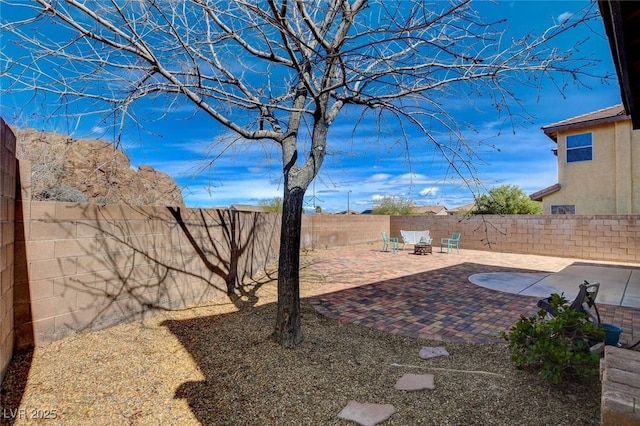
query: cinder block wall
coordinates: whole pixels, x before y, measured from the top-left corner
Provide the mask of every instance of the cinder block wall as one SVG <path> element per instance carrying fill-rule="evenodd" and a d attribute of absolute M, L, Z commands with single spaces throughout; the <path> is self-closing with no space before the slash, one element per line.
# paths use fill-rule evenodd
<path fill-rule="evenodd" d="M 336 215 L 310 214 L 303 216 L 301 242 L 301 248 L 306 249 L 320 249 L 329 247 L 353 245 L 373 242 L 382 240 L 381 232 L 388 232 L 390 223 L 390 216 L 382 215 Z"/>
<path fill-rule="evenodd" d="M 16 223 L 23 232 L 17 234 L 16 247 L 15 292 L 16 332 L 18 348 L 47 343 L 74 332 L 101 328 L 154 308 L 177 308 L 223 300 L 230 303 L 226 295 L 227 289 L 255 274 L 278 257 L 281 216 L 277 214 L 244 213 L 227 210 L 144 207 L 117 205 L 100 206 L 89 204 L 42 202 L 33 201 L 19 204 L 24 217 Z M 304 248 L 320 248 L 379 241 L 381 232 L 389 228 L 389 216 L 360 216 L 344 217 L 324 215 L 308 215 L 303 218 L 302 240 Z"/>
<path fill-rule="evenodd" d="M 24 221 L 24 238 L 16 239 L 15 307 L 17 348 L 46 343 L 75 332 L 100 328 L 155 308 L 178 308 L 221 300 L 232 303 L 226 296 L 227 288 L 258 272 L 264 265 L 277 259 L 281 216 L 273 214 L 242 213 L 224 210 L 108 205 L 103 207 L 87 204 L 40 202 L 31 202 L 23 206 L 28 221 Z"/>
<path fill-rule="evenodd" d="M 14 229 L 16 186 L 17 162 L 15 155 L 16 143 L 16 138 L 2 118 L 0 118 L 0 252 L 0 380 L 2 380 L 13 354 L 14 334 L 14 312 L 13 308 L 14 270 L 13 264 L 14 256 Z"/>
<path fill-rule="evenodd" d="M 640 215 L 520 215 L 492 216 L 391 216 L 390 235 L 400 237 L 400 230 L 429 230 L 435 245 L 439 244 L 441 238 L 450 236 L 452 232 L 462 232 L 460 248 L 563 257 L 572 257 L 581 259 L 632 262 L 640 262 Z"/>

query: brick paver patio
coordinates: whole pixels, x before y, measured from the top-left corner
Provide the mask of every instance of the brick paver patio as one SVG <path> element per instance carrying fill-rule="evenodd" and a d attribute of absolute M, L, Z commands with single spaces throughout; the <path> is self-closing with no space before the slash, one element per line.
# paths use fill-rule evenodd
<path fill-rule="evenodd" d="M 336 248 L 327 256 L 311 263 L 308 267 L 325 278 L 325 282 L 308 295 L 310 303 L 317 311 L 325 316 L 405 336 L 452 342 L 478 343 L 500 341 L 499 332 L 508 330 L 521 315 L 532 315 L 539 309 L 535 306 L 539 298 L 495 291 L 474 285 L 467 280 L 470 275 L 483 272 L 556 272 L 576 262 L 590 263 L 586 260 L 468 250 L 461 250 L 460 254 L 439 252 L 439 248 L 434 247 L 433 254 L 424 256 L 413 255 L 409 249 L 397 253 L 381 252 L 379 245 L 366 245 L 356 247 Z M 624 344 L 634 343 L 640 339 L 640 309 L 597 304 L 603 322 L 616 325 L 624 329 L 620 341 Z M 617 263 L 597 261 L 597 265 Z"/>

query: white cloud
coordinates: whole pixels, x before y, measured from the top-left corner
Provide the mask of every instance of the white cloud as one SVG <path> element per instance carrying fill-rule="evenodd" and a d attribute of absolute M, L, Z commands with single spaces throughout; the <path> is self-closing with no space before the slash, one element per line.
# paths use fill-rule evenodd
<path fill-rule="evenodd" d="M 198 112 L 199 108 L 194 104 L 190 103 L 186 103 L 180 104 L 172 103 L 165 106 L 153 106 L 149 108 L 149 111 L 156 113 L 167 114 L 179 114 L 192 115 Z"/>
<path fill-rule="evenodd" d="M 435 182 L 427 176 L 422 174 L 412 173 L 405 173 L 400 175 L 396 178 L 392 180 L 393 184 L 413 185 L 420 184 L 427 184 Z"/>
<path fill-rule="evenodd" d="M 574 14 L 575 13 L 569 12 L 564 12 L 557 17 L 558 22 L 562 23 L 570 19 Z"/>
<path fill-rule="evenodd" d="M 216 186 L 198 185 L 192 185 L 187 189 L 183 191 L 183 196 L 187 205 L 192 206 L 210 207 L 211 206 L 227 206 L 234 203 L 250 203 L 254 204 L 262 200 L 282 196 L 282 188 L 266 179 L 246 179 L 242 180 L 228 181 Z"/>
<path fill-rule="evenodd" d="M 392 176 L 391 174 L 385 173 L 379 173 L 373 175 L 366 179 L 366 182 L 372 182 L 370 183 L 377 182 L 385 182 L 389 180 Z"/>
<path fill-rule="evenodd" d="M 435 197 L 439 190 L 439 187 L 434 186 L 430 186 L 419 191 L 420 196 L 431 197 Z"/>

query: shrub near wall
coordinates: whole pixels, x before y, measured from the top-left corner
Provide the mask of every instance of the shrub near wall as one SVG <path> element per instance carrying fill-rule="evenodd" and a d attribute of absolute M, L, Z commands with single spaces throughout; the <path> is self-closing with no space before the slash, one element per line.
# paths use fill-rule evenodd
<path fill-rule="evenodd" d="M 535 215 L 473 216 L 391 216 L 390 236 L 399 236 L 401 229 L 414 230 L 429 229 L 435 245 L 439 244 L 441 238 L 450 236 L 452 232 L 461 232 L 461 249 L 468 249 L 577 258 L 589 260 L 600 260 L 630 262 L 640 262 L 640 215 Z"/>

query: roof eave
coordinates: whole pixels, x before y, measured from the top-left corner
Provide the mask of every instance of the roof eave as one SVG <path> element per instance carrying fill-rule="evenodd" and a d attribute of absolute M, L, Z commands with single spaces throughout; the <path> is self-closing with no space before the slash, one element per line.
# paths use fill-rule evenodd
<path fill-rule="evenodd" d="M 628 120 L 630 118 L 626 115 L 619 115 L 615 116 L 585 121 L 573 123 L 557 125 L 545 126 L 541 128 L 547 136 L 551 138 L 555 142 L 557 142 L 557 133 L 563 131 L 567 131 L 589 127 L 607 124 L 616 122 Z"/>
<path fill-rule="evenodd" d="M 560 190 L 562 186 L 558 183 L 555 184 L 529 195 L 529 198 L 534 201 L 543 201 L 543 198 L 547 196 Z"/>
<path fill-rule="evenodd" d="M 640 96 L 640 74 L 632 72 L 633 62 L 638 63 L 639 59 L 637 52 L 630 50 L 630 46 L 639 41 L 636 28 L 638 21 L 638 6 L 631 3 L 624 4 L 625 11 L 623 8 L 623 3 L 619 1 L 599 0 L 598 4 L 608 38 L 612 56 L 619 82 L 622 101 L 626 111 L 631 117 L 633 129 L 640 129 L 640 111 L 638 111 L 638 104 Z M 630 20 L 631 16 L 635 16 L 635 20 Z M 627 41 L 627 37 L 632 38 Z"/>

